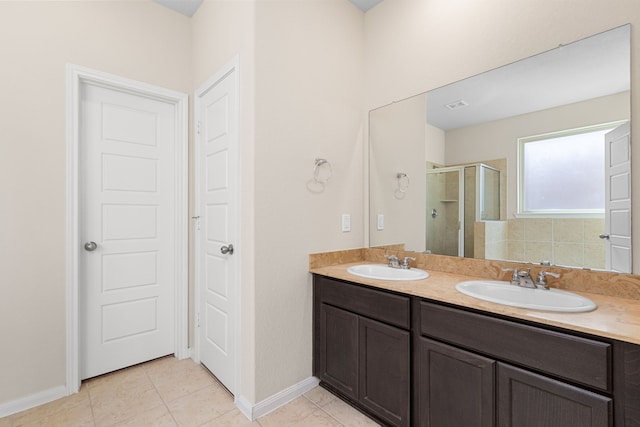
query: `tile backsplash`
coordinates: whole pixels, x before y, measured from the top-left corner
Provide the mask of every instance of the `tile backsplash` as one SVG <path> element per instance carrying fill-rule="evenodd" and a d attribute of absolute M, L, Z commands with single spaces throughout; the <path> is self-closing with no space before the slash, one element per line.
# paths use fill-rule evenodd
<path fill-rule="evenodd" d="M 417 258 L 412 264 L 421 269 L 438 271 L 497 280 L 509 280 L 510 273 L 502 271 L 503 268 L 515 267 L 524 268 L 531 268 L 534 275 L 541 269 L 561 274 L 561 278 L 548 277 L 550 286 L 556 288 L 631 299 L 640 300 L 640 275 L 616 273 L 577 268 L 553 267 L 543 267 L 539 265 L 520 262 L 514 262 L 455 257 L 401 251 L 396 248 L 392 249 L 378 248 L 363 248 L 313 254 L 309 255 L 309 266 L 311 270 L 325 266 L 362 262 L 386 263 L 385 255 L 394 254 L 400 257 L 411 256 Z"/>
<path fill-rule="evenodd" d="M 495 221 L 479 222 L 475 224 L 476 246 L 476 258 L 516 260 L 522 262 L 537 262 L 548 261 L 555 265 L 601 269 L 605 269 L 605 242 L 598 237 L 604 230 L 604 219 L 577 219 L 561 218 L 557 219 L 545 218 L 535 219 L 523 218 L 504 221 Z"/>

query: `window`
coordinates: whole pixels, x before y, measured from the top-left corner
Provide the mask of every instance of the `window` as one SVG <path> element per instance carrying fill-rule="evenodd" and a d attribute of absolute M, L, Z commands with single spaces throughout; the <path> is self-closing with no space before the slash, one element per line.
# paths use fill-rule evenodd
<path fill-rule="evenodd" d="M 604 214 L 605 192 L 605 151 L 604 136 L 607 132 L 616 127 L 619 123 L 612 123 L 518 139 L 519 170 L 518 215 L 523 216 L 599 216 Z"/>

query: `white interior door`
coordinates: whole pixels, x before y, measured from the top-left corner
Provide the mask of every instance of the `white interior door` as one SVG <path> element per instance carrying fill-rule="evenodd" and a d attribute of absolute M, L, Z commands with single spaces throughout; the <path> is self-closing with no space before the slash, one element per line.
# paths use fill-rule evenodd
<path fill-rule="evenodd" d="M 198 161 L 199 166 L 198 181 L 199 218 L 197 222 L 199 247 L 198 251 L 199 301 L 199 326 L 200 360 L 233 394 L 235 389 L 236 343 L 237 254 L 232 249 L 238 238 L 237 179 L 237 147 L 238 143 L 237 94 L 237 69 L 233 69 L 221 78 L 213 81 L 199 90 L 197 95 Z"/>
<path fill-rule="evenodd" d="M 605 135 L 605 176 L 606 180 L 605 193 L 605 232 L 600 236 L 606 239 L 606 268 L 621 273 L 632 273 L 631 226 L 631 164 L 630 125 L 627 123 L 612 130 Z"/>
<path fill-rule="evenodd" d="M 169 354 L 174 353 L 175 316 L 174 312 L 175 226 L 174 210 L 175 174 L 172 150 L 176 142 L 176 113 L 174 105 L 131 93 L 84 82 L 80 85 L 79 134 L 79 192 L 80 236 L 84 248 L 80 251 L 79 268 L 79 324 L 80 376 L 84 379 Z"/>

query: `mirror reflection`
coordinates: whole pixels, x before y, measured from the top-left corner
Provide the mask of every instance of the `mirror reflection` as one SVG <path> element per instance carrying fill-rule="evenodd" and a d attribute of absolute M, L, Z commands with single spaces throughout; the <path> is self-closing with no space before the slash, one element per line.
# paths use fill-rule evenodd
<path fill-rule="evenodd" d="M 625 25 L 482 74 L 370 111 L 370 246 L 476 258 L 495 259 L 631 272 L 630 133 L 630 25 Z"/>

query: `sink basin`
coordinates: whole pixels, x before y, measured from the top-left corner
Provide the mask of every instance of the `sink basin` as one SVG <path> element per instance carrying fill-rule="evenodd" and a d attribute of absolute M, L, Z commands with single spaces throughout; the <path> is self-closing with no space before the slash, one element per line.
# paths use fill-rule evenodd
<path fill-rule="evenodd" d="M 423 270 L 413 268 L 409 269 L 404 269 L 392 268 L 385 264 L 362 264 L 349 267 L 347 271 L 351 274 L 365 278 L 383 280 L 421 280 L 429 277 L 429 273 Z"/>
<path fill-rule="evenodd" d="M 461 282 L 456 285 L 456 289 L 460 292 L 476 298 L 505 305 L 538 310 L 561 312 L 584 312 L 594 310 L 597 306 L 594 302 L 589 299 L 573 293 L 554 289 L 545 290 L 543 289 L 530 289 L 512 285 L 508 282 L 502 281 L 488 281 L 481 280 L 477 281 L 469 281 Z"/>

